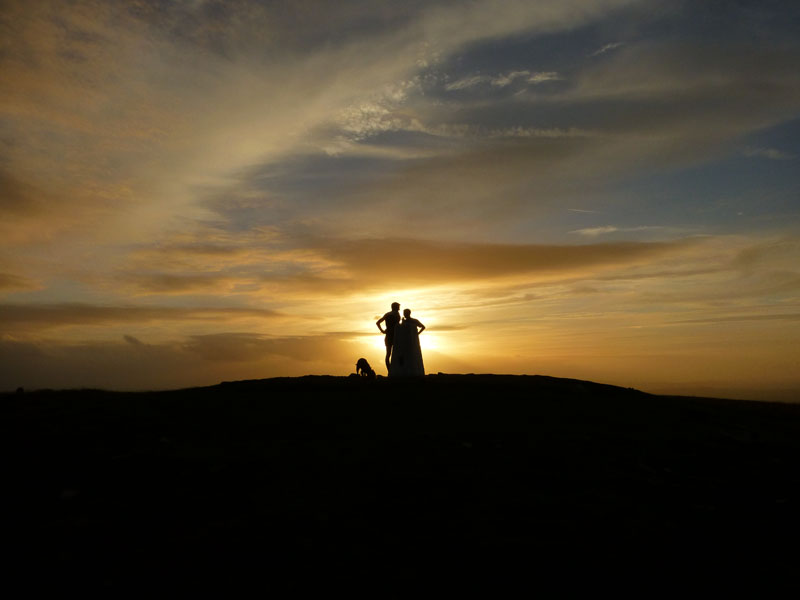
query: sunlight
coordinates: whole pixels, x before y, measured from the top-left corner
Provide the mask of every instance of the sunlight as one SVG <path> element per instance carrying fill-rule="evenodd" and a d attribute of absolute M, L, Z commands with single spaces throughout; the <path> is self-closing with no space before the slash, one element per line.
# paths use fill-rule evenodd
<path fill-rule="evenodd" d="M 420 336 L 420 343 L 423 351 L 427 349 L 439 351 L 446 351 L 450 345 L 447 342 L 445 334 L 441 332 L 432 331 L 426 322 L 426 329 Z M 384 337 L 373 324 L 375 331 L 375 336 L 369 336 L 367 340 L 363 340 L 366 346 L 371 350 L 383 354 L 385 351 Z"/>
<path fill-rule="evenodd" d="M 442 293 L 430 288 L 418 289 L 399 290 L 359 299 L 346 309 L 358 314 L 370 314 L 370 318 L 354 320 L 350 326 L 350 330 L 362 334 L 352 339 L 361 347 L 367 360 L 381 362 L 385 354 L 384 338 L 375 325 L 375 321 L 390 309 L 391 301 L 398 301 L 401 305 L 401 312 L 407 307 L 411 308 L 413 317 L 417 318 L 427 327 L 420 337 L 420 343 L 423 355 L 428 351 L 449 353 L 458 346 L 448 339 L 448 332 L 436 330 L 437 323 L 443 322 L 440 313 L 442 305 Z"/>
<path fill-rule="evenodd" d="M 381 353 L 382 356 L 385 351 L 385 347 L 384 336 L 379 333 L 376 328 L 376 335 L 370 339 L 369 348 L 377 352 Z"/>
<path fill-rule="evenodd" d="M 447 349 L 447 345 L 443 343 L 441 334 L 431 332 L 427 329 L 420 337 L 420 342 L 423 352 L 426 350 L 442 351 Z"/>

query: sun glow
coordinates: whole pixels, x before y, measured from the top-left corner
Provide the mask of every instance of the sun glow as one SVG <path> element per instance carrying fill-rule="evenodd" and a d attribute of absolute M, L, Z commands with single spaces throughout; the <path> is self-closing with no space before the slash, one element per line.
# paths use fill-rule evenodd
<path fill-rule="evenodd" d="M 372 310 L 374 318 L 368 321 L 363 319 L 353 322 L 351 330 L 357 333 L 351 339 L 358 349 L 359 353 L 369 360 L 373 367 L 381 374 L 384 368 L 383 361 L 385 354 L 385 336 L 378 331 L 374 322 L 390 309 L 391 301 L 397 297 L 401 303 L 401 312 L 407 306 L 412 306 L 412 316 L 419 319 L 427 328 L 420 334 L 420 344 L 424 360 L 427 352 L 452 355 L 456 346 L 449 340 L 449 331 L 437 331 L 437 323 L 441 322 L 441 317 L 436 315 L 436 305 L 441 304 L 441 299 L 434 294 L 421 293 L 421 289 L 385 295 L 378 299 L 359 301 L 358 307 L 354 306 L 350 309 L 361 313 Z M 401 300 L 407 298 L 412 299 L 414 303 L 402 304 Z M 378 313 L 374 308 L 386 305 L 386 309 Z M 413 307 L 421 307 L 417 311 Z"/>
<path fill-rule="evenodd" d="M 417 288 L 394 290 L 374 296 L 360 297 L 346 308 L 352 314 L 372 314 L 374 318 L 369 322 L 363 319 L 353 322 L 352 326 L 353 330 L 363 334 L 370 332 L 375 332 L 375 339 L 370 342 L 370 347 L 384 349 L 384 339 L 375 325 L 375 321 L 388 311 L 392 302 L 399 302 L 401 314 L 407 307 L 412 310 L 411 316 L 418 319 L 427 327 L 420 339 L 424 349 L 426 347 L 439 349 L 443 347 L 442 331 L 432 334 L 440 320 L 438 313 L 450 304 L 452 293 L 445 298 L 444 294 L 439 290 L 431 288 Z"/>
<path fill-rule="evenodd" d="M 449 347 L 446 338 L 443 332 L 432 331 L 426 324 L 426 329 L 420 335 L 420 342 L 423 352 L 426 350 L 445 351 Z M 370 350 L 384 352 L 385 350 L 385 337 L 375 328 L 375 336 L 370 336 L 368 340 L 365 344 Z"/>

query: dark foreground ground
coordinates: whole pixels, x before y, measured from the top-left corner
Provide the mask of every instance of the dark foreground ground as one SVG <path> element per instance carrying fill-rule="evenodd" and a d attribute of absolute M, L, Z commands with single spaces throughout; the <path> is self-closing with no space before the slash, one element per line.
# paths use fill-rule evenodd
<path fill-rule="evenodd" d="M 42 392 L 0 396 L 5 439 L 12 443 L 6 482 L 14 506 L 6 509 L 4 540 L 12 552 L 5 584 L 19 579 L 28 591 L 43 587 L 84 592 L 103 587 L 115 594 L 128 591 L 165 592 L 250 589 L 262 594 L 283 590 L 364 591 L 374 595 L 510 589 L 522 585 L 525 595 L 555 586 L 565 593 L 578 588 L 624 589 L 643 596 L 672 588 L 695 592 L 798 585 L 800 530 L 800 406 L 652 396 L 633 390 L 547 377 L 440 375 L 413 382 L 320 377 L 242 382 L 182 391 L 130 394 L 90 391 Z"/>

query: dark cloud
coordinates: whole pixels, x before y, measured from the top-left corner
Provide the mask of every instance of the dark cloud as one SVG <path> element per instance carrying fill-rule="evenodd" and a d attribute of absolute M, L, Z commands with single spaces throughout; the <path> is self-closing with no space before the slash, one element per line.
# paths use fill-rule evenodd
<path fill-rule="evenodd" d="M 745 321 L 796 321 L 800 320 L 800 313 L 789 313 L 785 314 L 754 314 L 734 315 L 722 317 L 712 317 L 697 319 L 691 319 L 675 321 L 672 323 L 681 324 L 706 324 L 725 323 Z"/>
<path fill-rule="evenodd" d="M 643 272 L 627 272 L 608 275 L 604 274 L 590 277 L 592 280 L 603 281 L 633 281 L 650 279 L 659 280 L 665 280 L 715 274 L 728 269 L 728 265 L 715 265 L 717 266 L 706 268 L 699 268 L 667 269 L 669 270 L 648 268 Z"/>
<path fill-rule="evenodd" d="M 192 336 L 189 342 L 183 345 L 184 349 L 210 361 L 237 362 L 254 361 L 273 356 L 278 356 L 304 362 L 315 360 L 326 356 L 331 358 L 352 353 L 347 343 L 337 338 L 335 334 L 312 336 L 276 337 L 246 333 L 222 333 L 218 334 Z"/>
<path fill-rule="evenodd" d="M 0 290 L 16 290 L 29 289 L 37 287 L 34 281 L 27 278 L 8 273 L 0 273 Z"/>
<path fill-rule="evenodd" d="M 467 329 L 471 326 L 467 325 L 437 325 L 426 328 L 428 330 L 434 332 L 459 331 Z"/>
<path fill-rule="evenodd" d="M 421 84 L 408 85 L 391 100 L 391 94 L 352 107 L 345 120 L 317 132 L 334 146 L 343 137 L 353 142 L 338 154 L 315 153 L 289 157 L 241 172 L 237 183 L 215 195 L 208 204 L 235 227 L 256 223 L 293 227 L 299 222 L 322 231 L 333 230 L 356 233 L 366 228 L 377 235 L 391 235 L 394 223 L 412 224 L 421 235 L 463 237 L 473 223 L 480 221 L 484 231 L 507 228 L 510 221 L 522 219 L 529 222 L 569 199 L 579 198 L 583 205 L 592 206 L 627 178 L 649 173 L 673 171 L 731 154 L 731 144 L 752 133 L 792 119 L 800 110 L 800 77 L 794 68 L 800 55 L 800 45 L 759 46 L 741 39 L 718 44 L 695 40 L 681 44 L 662 40 L 626 45 L 615 50 L 613 58 L 576 65 L 555 91 L 490 99 L 464 96 L 447 100 L 429 96 Z M 522 71 L 479 76 L 487 88 L 509 90 L 492 82 Z"/>
<path fill-rule="evenodd" d="M 4 213 L 17 214 L 27 214 L 39 212 L 42 207 L 42 192 L 38 190 L 33 186 L 22 181 L 6 173 L 0 171 L 0 214 Z"/>
<path fill-rule="evenodd" d="M 612 243 L 577 246 L 445 243 L 416 240 L 384 239 L 335 242 L 318 250 L 333 260 L 341 262 L 356 281 L 366 281 L 377 276 L 397 279 L 410 285 L 429 284 L 492 278 L 525 274 L 585 272 L 613 265 L 629 264 L 648 260 L 685 247 L 688 242 L 658 243 Z"/>
<path fill-rule="evenodd" d="M 0 339 L 0 389 L 12 390 L 21 385 L 26 389 L 98 387 L 112 389 L 150 389 L 184 387 L 200 380 L 208 384 L 217 382 L 212 372 L 209 379 L 186 354 L 169 345 L 136 345 L 125 341 L 110 343 L 85 342 L 74 344 L 14 342 Z"/>
<path fill-rule="evenodd" d="M 221 290 L 231 282 L 231 278 L 221 274 L 182 274 L 160 273 L 138 273 L 124 276 L 121 278 L 140 290 L 152 293 L 184 293 L 202 291 Z"/>
<path fill-rule="evenodd" d="M 133 336 L 129 335 L 124 335 L 123 338 L 126 342 L 134 346 L 144 346 L 143 342 L 142 342 L 137 338 Z"/>
<path fill-rule="evenodd" d="M 734 261 L 734 266 L 747 271 L 761 270 L 766 266 L 774 267 L 779 266 L 786 268 L 797 267 L 796 259 L 800 252 L 800 239 L 789 237 L 782 237 L 779 239 L 775 239 L 752 245 L 740 251 Z"/>
<path fill-rule="evenodd" d="M 0 340 L 0 391 L 9 391 L 21 386 L 27 389 L 47 388 L 96 387 L 112 389 L 160 389 L 214 384 L 226 379 L 250 379 L 283 375 L 300 375 L 320 364 L 334 365 L 334 371 L 344 375 L 352 371 L 357 354 L 350 344 L 333 336 L 316 336 L 281 338 L 235 333 L 191 337 L 187 342 L 145 344 L 127 334 L 121 342 L 96 342 L 86 341 L 74 344 L 46 342 L 35 343 Z"/>
<path fill-rule="evenodd" d="M 289 297 L 296 293 L 317 295 L 351 293 L 355 290 L 381 289 L 397 280 L 408 286 L 486 281 L 511 276 L 550 277 L 598 276 L 607 268 L 645 262 L 669 255 L 691 246 L 695 241 L 690 239 L 673 242 L 625 242 L 578 245 L 502 244 L 440 242 L 413 239 L 390 238 L 383 239 L 343 240 L 318 239 L 294 241 L 303 245 L 292 252 L 303 258 L 285 269 L 264 265 L 233 266 L 229 271 L 215 275 L 131 274 L 125 276 L 125 281 L 144 291 L 155 293 L 180 293 L 238 288 L 256 292 L 266 290 Z"/>
<path fill-rule="evenodd" d="M 323 234 L 361 236 L 365 230 L 377 235 L 395 236 L 398 225 L 412 227 L 420 236 L 462 238 L 479 222 L 484 230 L 506 225 L 512 217 L 530 219 L 530 212 L 551 210 L 583 185 L 592 190 L 616 173 L 625 158 L 600 152 L 601 143 L 568 134 L 546 132 L 542 135 L 489 139 L 480 135 L 473 139 L 460 139 L 458 152 L 448 150 L 421 158 L 409 157 L 349 158 L 321 155 L 303 161 L 304 167 L 296 169 L 297 163 L 283 165 L 279 177 L 243 181 L 218 193 L 208 204 L 235 229 L 245 228 L 254 224 L 278 226 L 286 230 L 307 229 Z M 585 159 L 580 170 L 575 167 L 581 158 Z"/>
<path fill-rule="evenodd" d="M 565 105 L 582 124 L 591 118 L 595 130 L 622 133 L 655 134 L 659 132 L 671 132 L 673 137 L 684 139 L 687 151 L 707 137 L 715 145 L 740 135 L 790 119 L 800 110 L 800 76 L 794 68 L 800 54 L 800 48 L 762 48 L 757 46 L 729 44 L 724 47 L 709 45 L 675 45 L 662 43 L 638 46 L 619 52 L 614 59 L 581 75 L 575 92 L 568 95 Z"/>
<path fill-rule="evenodd" d="M 166 3 L 159 0 L 145 0 L 127 5 L 128 16 L 197 51 L 205 51 L 231 60 L 243 54 L 250 54 L 256 48 L 262 51 L 269 49 L 283 57 L 288 53 L 309 52 L 346 43 L 355 39 L 378 36 L 396 31 L 411 23 L 429 3 L 422 0 L 411 0 L 400 3 L 384 0 L 349 0 L 345 2 L 330 3 L 323 0 L 273 0 L 266 2 L 255 0 L 210 0 L 188 3 Z M 261 60 L 270 60 L 274 56 L 266 55 Z"/>
<path fill-rule="evenodd" d="M 210 321 L 239 317 L 276 318 L 280 313 L 266 309 L 232 308 L 221 308 L 205 307 L 201 308 L 154 306 L 150 307 L 138 306 L 104 306 L 74 303 L 60 304 L 0 304 L 0 327 L 7 328 L 54 327 L 68 325 L 109 325 L 127 323 L 138 323 L 164 321 L 190 321 L 195 320 Z"/>
<path fill-rule="evenodd" d="M 162 259 L 172 255 L 179 257 L 196 255 L 201 256 L 219 257 L 234 256 L 245 254 L 250 251 L 248 248 L 215 244 L 180 244 L 159 248 L 157 252 Z"/>

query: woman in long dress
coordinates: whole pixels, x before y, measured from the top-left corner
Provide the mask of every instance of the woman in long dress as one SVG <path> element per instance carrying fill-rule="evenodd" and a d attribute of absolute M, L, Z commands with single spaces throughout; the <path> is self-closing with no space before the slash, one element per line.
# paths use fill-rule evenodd
<path fill-rule="evenodd" d="M 390 376 L 421 376 L 425 374 L 419 339 L 419 334 L 426 329 L 420 321 L 411 317 L 411 309 L 404 309 L 404 319 L 396 327 L 389 372 Z"/>

